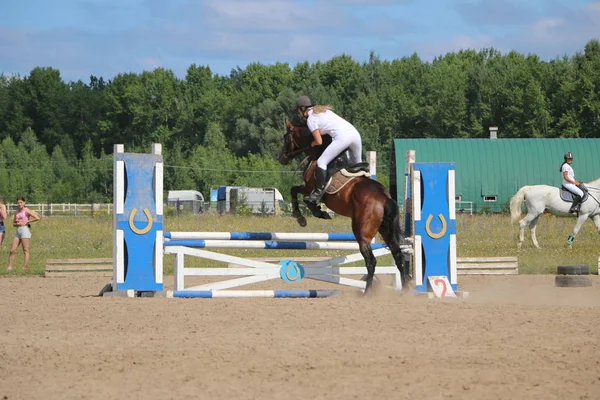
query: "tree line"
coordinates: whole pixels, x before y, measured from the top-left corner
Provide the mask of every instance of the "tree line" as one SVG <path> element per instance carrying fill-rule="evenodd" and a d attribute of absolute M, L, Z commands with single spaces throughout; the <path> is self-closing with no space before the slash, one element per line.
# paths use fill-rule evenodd
<path fill-rule="evenodd" d="M 161 68 L 140 73 L 122 73 L 108 80 L 91 75 L 88 82 L 65 82 L 56 68 L 36 67 L 26 76 L 0 75 L 0 194 L 10 201 L 18 196 L 25 196 L 29 202 L 109 202 L 112 198 L 112 153 L 114 144 L 123 143 L 127 151 L 148 152 L 152 143 L 162 143 L 165 160 L 165 190 L 186 189 L 200 190 L 207 198 L 210 189 L 221 185 L 276 187 L 284 194 L 301 179 L 294 166 L 281 166 L 275 161 L 282 144 L 285 118 L 298 122 L 294 108 L 297 95 L 306 94 L 320 104 L 330 104 L 342 116 L 354 124 L 362 134 L 364 149 L 378 152 L 378 178 L 385 183 L 393 138 L 487 138 L 490 125 L 499 127 L 499 137 L 509 138 L 600 137 L 600 41 L 591 39 L 581 52 L 544 62 L 535 54 L 503 53 L 493 48 L 452 52 L 425 63 L 418 55 L 386 61 L 371 53 L 367 62 L 357 62 L 347 55 L 336 56 L 325 62 L 265 65 L 258 63 L 235 69 L 227 76 L 213 73 L 209 66 L 191 65 L 182 80 L 170 70 Z"/>

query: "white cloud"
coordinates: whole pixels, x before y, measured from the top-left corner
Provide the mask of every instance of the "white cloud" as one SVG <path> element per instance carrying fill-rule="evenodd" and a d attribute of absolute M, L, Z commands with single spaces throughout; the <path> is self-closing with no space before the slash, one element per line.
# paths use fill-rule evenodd
<path fill-rule="evenodd" d="M 333 3 L 349 5 L 364 5 L 368 6 L 379 5 L 404 4 L 412 3 L 414 0 L 321 0 L 321 2 L 326 3 Z"/>
<path fill-rule="evenodd" d="M 348 17 L 345 13 L 326 6 L 311 8 L 307 6 L 300 6 L 291 0 L 266 0 L 262 1 L 250 0 L 208 0 L 207 5 L 212 14 L 205 21 L 220 29 L 242 30 L 249 29 L 267 31 L 301 31 L 308 32 L 320 28 L 333 28 L 342 26 Z M 336 19 L 322 17 L 326 15 L 336 15 Z"/>
<path fill-rule="evenodd" d="M 461 16 L 480 29 L 474 29 L 448 17 L 445 24 L 436 25 L 429 17 L 429 9 L 425 15 L 390 11 L 398 7 L 344 7 L 352 4 L 389 5 L 407 3 L 403 1 L 383 0 L 320 0 L 301 3 L 297 0 L 172 0 L 166 8 L 162 0 L 142 0 L 140 7 L 130 3 L 122 8 L 116 0 L 110 0 L 104 8 L 105 3 L 88 5 L 84 24 L 66 29 L 10 29 L 0 26 L 0 72 L 27 74 L 34 66 L 52 66 L 59 69 L 66 79 L 86 79 L 91 74 L 109 79 L 119 72 L 136 72 L 161 66 L 172 69 L 181 77 L 191 63 L 220 67 L 219 72 L 252 62 L 276 62 L 323 61 L 343 52 L 357 60 L 366 59 L 371 49 L 388 61 L 417 52 L 422 59 L 429 60 L 452 51 L 493 47 L 503 52 L 514 50 L 524 53 L 535 53 L 546 59 L 583 50 L 585 43 L 593 38 L 600 38 L 600 1 L 576 8 L 554 3 L 545 3 L 543 8 L 524 14 L 522 3 L 499 0 L 497 4 L 487 0 L 477 2 L 472 10 L 462 9 Z M 486 22 L 491 12 L 495 21 L 508 21 L 505 26 L 493 26 Z M 453 7 L 449 6 L 439 12 L 452 12 Z"/>
<path fill-rule="evenodd" d="M 555 32 L 566 25 L 566 20 L 559 18 L 545 18 L 534 22 L 529 28 L 529 31 L 535 40 L 543 41 L 554 40 Z"/>
<path fill-rule="evenodd" d="M 456 9 L 465 22 L 474 26 L 497 25 L 515 25 L 523 23 L 531 19 L 534 14 L 534 9 L 524 1 L 516 2 L 508 0 L 482 0 L 475 3 L 467 2 L 460 2 L 456 5 Z"/>
<path fill-rule="evenodd" d="M 310 59 L 313 60 L 321 60 L 332 54 L 333 50 L 328 41 L 323 40 L 319 37 L 303 35 L 294 35 L 287 40 L 286 45 L 281 54 L 287 58 L 297 59 L 295 61 L 301 61 Z"/>
<path fill-rule="evenodd" d="M 478 51 L 483 48 L 492 47 L 494 42 L 493 38 L 485 35 L 474 37 L 463 35 L 457 35 L 445 40 L 439 40 L 420 42 L 415 45 L 413 50 L 417 53 L 422 60 L 429 61 L 433 60 L 436 57 L 444 55 L 451 52 L 457 52 L 461 50 L 473 49 Z"/>
<path fill-rule="evenodd" d="M 563 9 L 551 16 L 538 19 L 522 30 L 498 40 L 506 46 L 524 53 L 535 53 L 546 59 L 550 59 L 567 54 L 572 54 L 577 51 L 582 51 L 585 45 L 589 40 L 600 37 L 600 6 L 598 2 L 575 10 Z"/>
<path fill-rule="evenodd" d="M 559 5 L 555 5 L 552 9 L 546 10 L 545 15 L 537 18 L 533 18 L 527 23 L 520 26 L 514 26 L 505 33 L 474 35 L 455 35 L 448 39 L 434 40 L 416 43 L 413 48 L 423 60 L 431 60 L 435 57 L 463 49 L 473 49 L 478 50 L 491 47 L 498 49 L 503 53 L 515 51 L 525 54 L 536 54 L 543 59 L 548 60 L 565 55 L 572 55 L 576 52 L 581 51 L 589 40 L 600 37 L 600 1 L 574 9 Z M 491 4 L 488 2 L 482 2 L 481 4 Z"/>

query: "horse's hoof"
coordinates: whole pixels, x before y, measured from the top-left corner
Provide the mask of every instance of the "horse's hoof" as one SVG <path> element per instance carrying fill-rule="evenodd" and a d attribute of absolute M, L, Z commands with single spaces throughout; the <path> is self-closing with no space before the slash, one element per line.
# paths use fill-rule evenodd
<path fill-rule="evenodd" d="M 408 295 L 411 293 L 411 288 L 407 287 L 403 287 L 399 293 L 403 296 Z"/>
<path fill-rule="evenodd" d="M 301 217 L 297 217 L 297 221 L 300 226 L 302 227 L 306 227 L 307 225 L 307 221 L 305 217 L 303 216 L 299 216 Z"/>
<path fill-rule="evenodd" d="M 323 212 L 323 211 L 316 215 L 317 218 L 328 220 L 332 219 L 330 215 L 326 212 Z"/>

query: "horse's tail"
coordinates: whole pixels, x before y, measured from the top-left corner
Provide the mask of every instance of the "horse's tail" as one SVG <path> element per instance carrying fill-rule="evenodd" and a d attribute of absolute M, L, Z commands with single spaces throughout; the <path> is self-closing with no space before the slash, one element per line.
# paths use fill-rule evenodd
<path fill-rule="evenodd" d="M 525 196 L 525 192 L 531 187 L 529 186 L 524 186 L 511 198 L 510 203 L 511 222 L 516 222 L 520 218 L 521 214 L 521 205 L 523 201 Z"/>
<path fill-rule="evenodd" d="M 384 207 L 384 214 L 382 224 L 380 231 L 385 242 L 391 247 L 388 240 L 392 243 L 399 245 L 404 239 L 404 233 L 400 224 L 399 208 L 396 201 L 389 197 Z"/>

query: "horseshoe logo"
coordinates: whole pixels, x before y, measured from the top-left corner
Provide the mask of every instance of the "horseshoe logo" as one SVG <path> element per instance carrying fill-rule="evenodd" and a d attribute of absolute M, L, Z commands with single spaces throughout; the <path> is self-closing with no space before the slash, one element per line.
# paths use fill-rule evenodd
<path fill-rule="evenodd" d="M 430 228 L 430 225 L 433 218 L 432 214 L 429 215 L 426 221 L 426 225 L 425 228 L 426 232 L 430 237 L 434 239 L 438 239 L 444 236 L 447 230 L 447 224 L 445 219 L 443 215 L 441 213 L 437 215 L 442 224 L 442 227 L 439 233 L 433 233 Z"/>
<path fill-rule="evenodd" d="M 148 220 L 147 226 L 145 228 L 141 229 L 136 228 L 134 224 L 134 218 L 137 212 L 137 208 L 133 208 L 130 214 L 129 221 L 129 225 L 131 230 L 135 233 L 139 235 L 143 235 L 147 233 L 151 228 L 153 224 L 152 216 L 148 209 L 146 208 L 145 207 L 143 211 L 146 216 Z"/>
<path fill-rule="evenodd" d="M 287 269 L 285 274 L 289 281 L 293 282 L 301 278 L 301 274 L 297 264 L 293 263 L 294 264 L 289 265 Z M 293 270 L 293 274 L 291 273 Z"/>
<path fill-rule="evenodd" d="M 289 282 L 294 282 L 302 280 L 305 274 L 304 268 L 298 263 L 290 260 L 284 260 L 279 263 L 281 265 L 280 272 L 280 276 L 284 281 Z"/>

